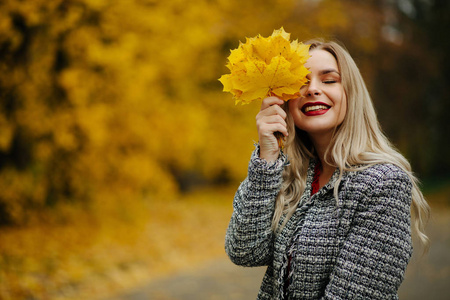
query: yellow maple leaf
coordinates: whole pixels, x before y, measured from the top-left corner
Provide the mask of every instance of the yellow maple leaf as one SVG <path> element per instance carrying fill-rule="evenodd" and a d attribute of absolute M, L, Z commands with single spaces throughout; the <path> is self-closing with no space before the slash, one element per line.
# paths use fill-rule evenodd
<path fill-rule="evenodd" d="M 246 39 L 246 43 L 241 43 L 237 49 L 231 50 L 226 67 L 230 70 L 230 74 L 223 75 L 219 80 L 224 86 L 223 91 L 232 93 L 237 103 L 247 104 L 255 100 L 264 98 L 273 94 L 286 101 L 296 98 L 300 96 L 299 90 L 307 81 L 306 76 L 309 72 L 304 65 L 309 57 L 309 45 L 305 45 L 295 40 L 290 42 L 290 34 L 285 32 L 283 27 L 278 30 L 274 30 L 273 34 L 269 37 L 265 38 L 260 35 L 256 37 Z"/>

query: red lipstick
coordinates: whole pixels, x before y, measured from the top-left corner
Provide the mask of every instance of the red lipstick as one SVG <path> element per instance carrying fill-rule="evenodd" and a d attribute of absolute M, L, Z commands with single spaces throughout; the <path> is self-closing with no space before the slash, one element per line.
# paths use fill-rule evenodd
<path fill-rule="evenodd" d="M 330 108 L 330 106 L 322 102 L 307 102 L 301 109 L 301 111 L 307 116 L 313 116 L 325 114 Z"/>

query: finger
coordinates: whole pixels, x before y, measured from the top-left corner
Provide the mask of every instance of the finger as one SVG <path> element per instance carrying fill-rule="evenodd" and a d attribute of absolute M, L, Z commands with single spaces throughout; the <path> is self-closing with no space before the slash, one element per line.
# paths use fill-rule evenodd
<path fill-rule="evenodd" d="M 260 129 L 259 132 L 260 139 L 263 137 L 272 139 L 274 138 L 274 134 L 275 132 L 279 132 L 283 134 L 283 135 L 287 137 L 288 135 L 288 131 L 286 127 L 279 123 L 276 123 L 272 124 L 263 124 Z"/>
<path fill-rule="evenodd" d="M 274 96 L 271 96 L 264 99 L 263 100 L 261 106 L 261 110 L 263 110 L 271 106 L 276 104 L 277 105 L 281 105 L 285 102 L 283 100 L 279 98 Z"/>
<path fill-rule="evenodd" d="M 267 117 L 263 119 L 258 120 L 256 126 L 257 124 L 257 129 L 259 134 L 266 134 L 264 133 L 272 134 L 277 131 L 279 131 L 283 133 L 283 135 L 287 136 L 288 134 L 287 125 L 286 123 L 281 117 L 277 116 L 270 116 L 272 117 Z"/>
<path fill-rule="evenodd" d="M 278 115 L 285 119 L 287 115 L 286 113 L 279 105 L 275 104 L 275 105 L 270 106 L 259 112 L 256 117 L 257 119 L 265 116 L 276 115 Z"/>
<path fill-rule="evenodd" d="M 284 126 L 287 126 L 285 119 L 284 119 L 279 115 L 268 115 L 270 116 L 265 116 L 257 120 L 257 124 L 273 124 L 278 123 Z"/>

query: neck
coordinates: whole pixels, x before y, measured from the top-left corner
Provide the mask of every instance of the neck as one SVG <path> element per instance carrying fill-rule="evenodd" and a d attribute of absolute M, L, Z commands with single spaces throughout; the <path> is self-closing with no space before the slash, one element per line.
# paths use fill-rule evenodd
<path fill-rule="evenodd" d="M 334 166 L 330 165 L 326 161 L 325 157 L 325 153 L 330 144 L 331 140 L 331 135 L 310 135 L 310 138 L 313 144 L 318 157 L 320 159 L 322 166 L 322 171 L 323 177 L 327 178 L 329 179 L 332 175 L 334 172 L 336 168 Z"/>

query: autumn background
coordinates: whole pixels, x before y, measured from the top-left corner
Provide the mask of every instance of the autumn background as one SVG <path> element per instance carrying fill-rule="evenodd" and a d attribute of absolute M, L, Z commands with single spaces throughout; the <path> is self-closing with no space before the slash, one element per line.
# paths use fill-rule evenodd
<path fill-rule="evenodd" d="M 306 40 L 313 37 L 335 38 L 344 43 L 357 62 L 372 95 L 382 127 L 393 142 L 411 162 L 433 207 L 444 207 L 450 203 L 450 123 L 448 118 L 450 73 L 449 2 L 444 0 L 383 0 L 377 1 L 335 0 L 167 0 L 52 0 L 2 0 L 0 7 L 0 299 L 95 299 L 114 294 L 157 277 L 224 255 L 223 240 L 230 213 L 234 190 L 246 174 L 247 163 L 257 137 L 254 120 L 259 104 L 235 106 L 230 94 L 224 93 L 218 78 L 227 72 L 225 65 L 230 50 L 249 37 L 259 34 L 266 36 L 282 26 L 295 38 Z"/>

